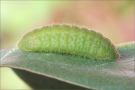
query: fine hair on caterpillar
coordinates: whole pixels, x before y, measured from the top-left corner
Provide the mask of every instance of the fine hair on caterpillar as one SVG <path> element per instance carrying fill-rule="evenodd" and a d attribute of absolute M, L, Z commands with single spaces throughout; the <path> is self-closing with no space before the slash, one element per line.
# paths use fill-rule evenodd
<path fill-rule="evenodd" d="M 68 54 L 74 55 L 81 56 L 93 59 L 100 60 L 115 60 L 120 56 L 115 48 L 115 47 L 110 41 L 110 40 L 106 38 L 101 34 L 100 33 L 93 30 L 90 30 L 86 28 L 77 26 L 75 25 L 59 24 L 56 24 L 52 25 L 43 27 L 40 29 L 36 29 L 30 32 L 23 36 L 23 38 L 19 41 L 18 46 L 21 50 L 34 52 L 36 51 L 41 52 L 39 51 L 48 52 L 52 52 Z"/>

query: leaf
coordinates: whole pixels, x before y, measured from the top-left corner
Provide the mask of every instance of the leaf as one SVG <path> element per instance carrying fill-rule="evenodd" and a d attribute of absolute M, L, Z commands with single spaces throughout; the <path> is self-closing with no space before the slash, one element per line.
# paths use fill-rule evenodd
<path fill-rule="evenodd" d="M 1 58 L 11 50 L 14 48 L 6 48 L 8 49 L 4 49 L 0 50 L 0 58 Z"/>
<path fill-rule="evenodd" d="M 16 46 L 10 53 L 9 53 L 3 57 L 2 56 L 1 67 L 5 67 L 4 66 L 13 68 L 14 71 L 27 83 L 33 88 L 36 89 L 43 89 L 47 88 L 50 89 L 59 88 L 80 89 L 93 89 L 114 90 L 134 90 L 135 88 L 134 83 L 135 85 L 135 76 L 134 67 L 135 59 L 134 61 L 135 55 L 135 45 L 133 41 L 132 43 L 120 45 L 117 48 L 121 56 L 118 60 L 113 62 L 107 61 L 89 60 L 91 59 L 70 55 L 61 54 L 55 53 L 35 52 L 27 52 L 19 50 Z M 66 86 L 62 87 L 62 84 Z"/>

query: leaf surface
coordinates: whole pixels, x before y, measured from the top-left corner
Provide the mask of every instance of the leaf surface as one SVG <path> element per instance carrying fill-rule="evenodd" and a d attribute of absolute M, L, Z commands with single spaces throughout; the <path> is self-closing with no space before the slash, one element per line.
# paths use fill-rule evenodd
<path fill-rule="evenodd" d="M 118 60 L 111 62 L 113 61 L 100 61 L 92 59 L 85 58 L 77 56 L 61 54 L 56 53 L 36 52 L 28 52 L 22 51 L 16 47 L 9 52 L 1 58 L 1 67 L 10 67 L 28 84 L 33 88 L 36 89 L 42 89 L 46 88 L 53 89 L 63 88 L 76 89 L 92 89 L 101 90 L 99 89 L 108 90 L 134 90 L 135 88 L 135 45 L 133 41 L 132 43 L 124 44 L 118 46 L 117 48 L 121 56 Z"/>

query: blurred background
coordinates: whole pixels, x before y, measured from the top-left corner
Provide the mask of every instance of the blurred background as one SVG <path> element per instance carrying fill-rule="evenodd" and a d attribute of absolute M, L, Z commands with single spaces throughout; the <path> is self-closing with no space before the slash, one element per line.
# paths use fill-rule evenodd
<path fill-rule="evenodd" d="M 84 1 L 82 0 L 77 1 L 73 0 L 73 1 L 68 0 L 58 1 L 52 1 L 46 0 L 48 1 L 1 1 L 0 9 L 1 17 L 0 21 L 1 19 L 0 25 L 1 23 L 0 38 L 0 49 L 9 48 L 14 46 L 18 44 L 16 43 L 21 39 L 23 35 L 32 30 L 38 28 L 40 28 L 46 25 L 54 23 L 63 23 L 76 24 L 81 26 L 85 26 L 101 33 L 106 37 L 110 39 L 112 43 L 116 45 L 122 43 L 133 41 L 134 41 L 134 31 L 135 29 L 134 24 L 135 17 L 134 19 L 135 14 L 134 9 L 134 0 L 105 0 L 87 1 L 89 0 Z M 22 81 L 8 68 L 1 68 L 1 72 L 0 77 L 1 75 L 1 80 L 0 84 L 1 84 L 0 89 L 29 89 L 29 87 Z M 15 81 L 13 82 L 11 84 L 11 81 Z"/>

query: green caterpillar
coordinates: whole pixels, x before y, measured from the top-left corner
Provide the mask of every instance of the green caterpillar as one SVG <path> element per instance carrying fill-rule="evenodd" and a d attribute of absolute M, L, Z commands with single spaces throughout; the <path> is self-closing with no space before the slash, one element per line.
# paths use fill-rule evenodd
<path fill-rule="evenodd" d="M 92 30 L 89 30 L 85 28 L 81 28 L 77 26 L 65 25 L 54 25 L 50 26 L 46 26 L 40 29 L 37 29 L 24 35 L 23 37 L 18 44 L 18 46 L 21 50 L 28 51 L 40 51 L 51 52 L 66 53 L 80 56 L 87 57 L 92 59 L 101 60 L 116 60 L 119 56 L 115 48 L 111 42 L 101 34 Z"/>

